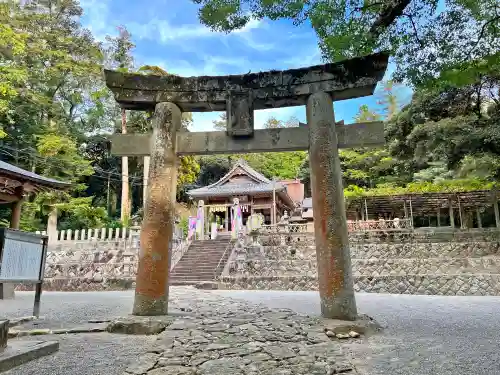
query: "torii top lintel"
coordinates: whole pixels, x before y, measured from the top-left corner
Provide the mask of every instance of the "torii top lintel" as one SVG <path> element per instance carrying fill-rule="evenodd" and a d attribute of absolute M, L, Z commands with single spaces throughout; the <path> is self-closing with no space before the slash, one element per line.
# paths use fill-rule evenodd
<path fill-rule="evenodd" d="M 383 52 L 369 56 L 305 68 L 244 74 L 240 75 L 183 77 L 173 75 L 161 76 L 134 74 L 105 70 L 106 84 L 114 92 L 116 100 L 121 106 L 128 109 L 143 110 L 153 109 L 157 102 L 172 102 L 178 105 L 183 112 L 195 112 L 223 111 L 227 109 L 227 103 L 230 94 L 240 94 L 252 92 L 254 100 L 254 110 L 300 105 L 304 105 L 306 97 L 318 91 L 324 91 L 332 93 L 334 100 L 340 100 L 371 95 L 378 81 L 382 79 L 388 65 L 388 55 Z"/>
<path fill-rule="evenodd" d="M 310 95 L 320 91 L 331 93 L 333 100 L 341 100 L 371 95 L 374 91 L 377 83 L 383 78 L 387 67 L 389 55 L 384 52 L 334 63 L 282 71 L 274 71 L 223 76 L 182 77 L 173 75 L 161 76 L 134 74 L 105 70 L 106 85 L 114 92 L 116 100 L 123 108 L 137 110 L 152 110 L 158 102 L 172 102 L 185 112 L 227 111 L 228 129 L 233 136 L 250 135 L 253 131 L 253 110 L 303 105 Z"/>

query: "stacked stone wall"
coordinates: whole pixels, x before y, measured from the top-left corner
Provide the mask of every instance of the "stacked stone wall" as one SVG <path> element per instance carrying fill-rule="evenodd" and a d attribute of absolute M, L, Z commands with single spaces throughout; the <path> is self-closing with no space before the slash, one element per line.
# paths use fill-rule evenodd
<path fill-rule="evenodd" d="M 137 268 L 139 246 L 137 240 L 123 239 L 99 240 L 75 242 L 64 242 L 49 246 L 45 268 L 43 289 L 49 291 L 85 291 L 118 290 L 134 288 Z M 19 284 L 15 290 L 34 290 L 34 284 Z"/>
<path fill-rule="evenodd" d="M 408 234 L 371 236 L 351 235 L 351 253 L 356 292 L 366 292 L 409 294 L 466 295 L 500 295 L 500 244 L 497 232 L 485 232 L 431 233 L 414 233 Z M 230 289 L 313 290 L 317 290 L 317 280 L 316 261 L 313 237 L 308 237 L 297 243 L 296 240 L 286 245 L 266 245 L 261 248 L 258 256 L 246 257 L 237 257 L 228 268 L 228 274 L 221 278 L 221 286 Z"/>
<path fill-rule="evenodd" d="M 351 236 L 351 252 L 356 292 L 454 295 L 500 295 L 500 243 L 496 232 L 485 232 L 479 233 L 416 234 L 392 236 Z M 72 243 L 50 247 L 46 264 L 44 290 L 83 291 L 134 289 L 138 257 L 138 244 L 127 240 Z M 219 281 L 220 287 L 230 289 L 317 290 L 317 266 L 313 235 L 300 235 L 284 240 L 276 237 L 263 237 L 260 242 L 264 245 L 255 251 L 247 251 L 243 257 L 230 258 L 223 277 Z M 33 285 L 18 285 L 17 290 L 33 290 Z"/>

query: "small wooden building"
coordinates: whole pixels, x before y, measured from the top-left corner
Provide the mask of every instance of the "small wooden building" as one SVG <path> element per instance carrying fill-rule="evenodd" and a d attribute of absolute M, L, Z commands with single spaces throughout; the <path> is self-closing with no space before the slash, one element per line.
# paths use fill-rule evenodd
<path fill-rule="evenodd" d="M 47 190 L 60 190 L 67 189 L 72 184 L 44 177 L 2 161 L 0 161 L 0 205 L 11 205 L 10 229 L 19 229 L 21 216 L 22 205 L 26 197 L 30 194 L 35 194 Z M 0 283 L 0 299 L 4 299 L 13 298 L 15 284 L 5 284 Z"/>
<path fill-rule="evenodd" d="M 285 211 L 293 212 L 297 204 L 290 196 L 287 191 L 287 186 L 290 182 L 284 183 L 277 181 L 273 181 L 269 179 L 249 166 L 245 161 L 239 160 L 227 174 L 218 181 L 208 186 L 188 191 L 188 195 L 195 201 L 203 200 L 208 213 L 213 215 L 226 231 L 230 230 L 230 209 L 233 204 L 235 198 L 238 198 L 243 214 L 243 224 L 245 225 L 248 217 L 254 213 L 261 213 L 265 218 L 265 224 L 273 224 L 279 221 Z M 273 209 L 274 204 L 276 207 L 276 217 L 274 217 Z"/>

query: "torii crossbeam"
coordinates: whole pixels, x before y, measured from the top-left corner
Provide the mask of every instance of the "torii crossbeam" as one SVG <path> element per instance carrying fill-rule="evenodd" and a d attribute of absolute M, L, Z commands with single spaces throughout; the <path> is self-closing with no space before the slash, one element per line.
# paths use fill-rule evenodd
<path fill-rule="evenodd" d="M 355 320 L 357 315 L 354 291 L 338 147 L 378 146 L 384 143 L 383 124 L 379 122 L 348 125 L 334 123 L 333 101 L 372 95 L 378 82 L 383 78 L 388 62 L 388 54 L 380 53 L 337 63 L 283 71 L 274 71 L 240 75 L 207 77 L 149 76 L 105 71 L 107 86 L 114 92 L 116 101 L 124 108 L 155 111 L 152 135 L 118 135 L 113 137 L 112 150 L 115 155 L 130 156 L 151 155 L 147 200 L 142 224 L 140 253 L 133 313 L 137 315 L 167 315 L 168 303 L 169 248 L 173 234 L 177 160 L 179 155 L 219 154 L 308 150 L 310 161 L 316 249 L 318 261 L 318 277 L 322 316 L 329 318 Z M 254 130 L 254 109 L 277 108 L 306 104 L 307 123 L 295 128 Z M 199 112 L 224 110 L 227 114 L 227 132 L 180 132 L 182 111 Z"/>

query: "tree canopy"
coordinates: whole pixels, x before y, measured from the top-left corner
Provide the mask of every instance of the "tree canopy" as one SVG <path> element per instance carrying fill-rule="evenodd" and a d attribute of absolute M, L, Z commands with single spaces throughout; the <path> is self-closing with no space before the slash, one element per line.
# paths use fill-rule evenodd
<path fill-rule="evenodd" d="M 243 26 L 252 19 L 290 19 L 297 23 L 309 22 L 316 31 L 325 59 L 331 61 L 383 50 L 392 52 L 396 64 L 395 79 L 383 84 L 374 107 L 362 105 L 355 117 L 356 122 L 385 121 L 386 146 L 374 149 L 360 148 L 340 151 L 346 197 L 414 192 L 475 190 L 496 186 L 500 180 L 500 99 L 498 2 L 491 0 L 449 0 L 444 8 L 437 0 L 404 0 L 378 1 L 344 0 L 279 0 L 193 0 L 200 4 L 200 20 L 214 29 L 230 32 Z M 0 159 L 25 169 L 74 184 L 68 192 L 46 193 L 28 197 L 23 209 L 22 228 L 26 230 L 43 230 L 49 210 L 58 207 L 60 229 L 127 225 L 120 218 L 125 175 L 129 185 L 132 215 L 140 215 L 143 205 L 143 158 L 129 157 L 127 163 L 128 173 L 124 173 L 122 159 L 109 153 L 109 136 L 125 128 L 128 133 L 150 133 L 152 113 L 122 111 L 105 85 L 102 73 L 103 67 L 146 74 L 165 76 L 171 74 L 158 66 L 135 66 L 133 35 L 122 25 L 116 35 L 100 42 L 79 22 L 83 11 L 76 0 L 43 0 L 24 2 L 6 0 L 0 2 Z M 216 181 L 226 174 L 237 159 L 242 158 L 268 178 L 288 179 L 299 178 L 309 187 L 309 164 L 306 152 L 279 152 L 242 155 L 187 156 L 180 159 L 177 200 L 189 203 L 186 191 L 195 186 L 205 186 Z M 266 129 L 298 126 L 298 119 L 283 120 L 271 116 L 263 123 Z M 412 100 L 405 105 L 398 91 L 398 79 L 412 84 L 415 89 Z M 193 118 L 191 114 L 183 113 L 183 131 L 189 131 Z M 225 114 L 213 123 L 216 130 L 226 130 Z M 9 212 L 4 208 L 0 213 L 0 223 L 4 224 Z"/>
<path fill-rule="evenodd" d="M 496 0 L 451 0 L 444 2 L 437 0 L 288 0 L 281 1 L 270 0 L 191 0 L 200 5 L 199 16 L 201 22 L 214 30 L 228 32 L 242 28 L 252 20 L 271 20 L 288 19 L 299 25 L 307 22 L 315 30 L 323 56 L 328 61 L 336 61 L 369 54 L 378 51 L 388 51 L 394 58 L 396 65 L 395 78 L 415 86 L 438 85 L 444 82 L 459 85 L 471 83 L 480 75 L 497 72 L 500 64 L 500 3 Z"/>

